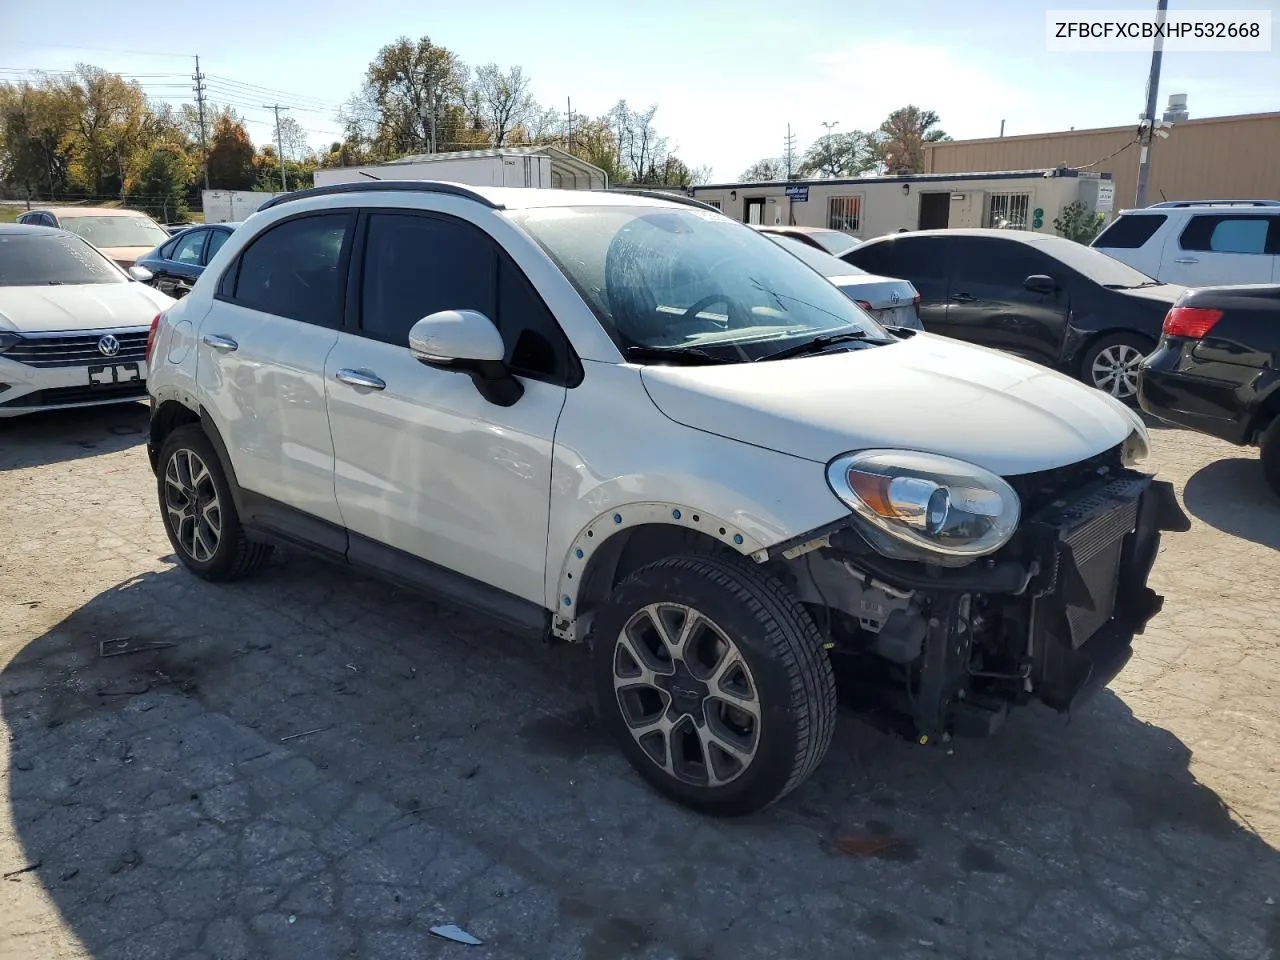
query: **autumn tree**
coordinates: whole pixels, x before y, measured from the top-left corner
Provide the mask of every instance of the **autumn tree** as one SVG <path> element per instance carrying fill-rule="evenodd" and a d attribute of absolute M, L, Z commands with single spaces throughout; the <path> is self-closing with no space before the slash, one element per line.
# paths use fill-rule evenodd
<path fill-rule="evenodd" d="M 65 95 L 74 106 L 78 133 L 74 173 L 89 194 L 95 197 L 120 195 L 136 155 L 144 152 L 148 108 L 141 87 L 134 83 L 127 83 L 119 76 L 96 67 L 79 64 L 74 74 L 61 82 Z"/>
<path fill-rule="evenodd" d="M 451 144 L 465 127 L 465 113 L 462 108 L 468 71 L 455 54 L 424 36 L 415 42 L 405 36 L 383 47 L 368 68 L 364 85 L 344 110 L 344 119 L 357 127 L 379 156 L 388 157 L 407 152 L 438 150 L 442 144 Z"/>
<path fill-rule="evenodd" d="M 210 188 L 240 190 L 251 189 L 255 181 L 255 151 L 246 129 L 235 112 L 228 107 L 214 118 L 208 160 Z"/>
<path fill-rule="evenodd" d="M 5 183 L 21 189 L 28 197 L 44 195 L 50 198 L 67 195 L 71 188 L 71 171 L 75 156 L 75 131 L 77 123 L 74 102 L 63 88 L 44 79 L 36 83 L 0 84 L 0 139 L 3 143 L 3 154 L 0 158 L 0 171 Z"/>
<path fill-rule="evenodd" d="M 875 148 L 875 157 L 889 175 L 904 175 L 924 172 L 924 144 L 952 139 L 938 126 L 939 118 L 935 112 L 909 105 L 893 111 L 881 125 L 877 133 Z"/>
<path fill-rule="evenodd" d="M 876 157 L 871 136 L 861 131 L 854 131 L 837 134 L 828 133 L 813 143 L 805 153 L 801 161 L 800 172 L 802 176 L 814 178 L 833 178 L 857 176 L 875 167 Z"/>
<path fill-rule="evenodd" d="M 540 110 L 529 90 L 529 80 L 518 65 L 504 72 L 494 62 L 478 67 L 466 93 L 472 115 L 487 132 L 493 146 L 500 147 L 506 145 L 514 128 L 527 126 Z"/>
<path fill-rule="evenodd" d="M 739 179 L 744 182 L 761 182 L 776 181 L 785 179 L 785 170 L 782 159 L 774 158 L 764 158 L 754 163 L 741 174 Z"/>
<path fill-rule="evenodd" d="M 628 179 L 628 172 L 621 162 L 615 132 L 607 116 L 593 119 L 576 118 L 568 136 L 568 149 L 576 157 L 605 171 L 611 183 L 622 183 Z"/>

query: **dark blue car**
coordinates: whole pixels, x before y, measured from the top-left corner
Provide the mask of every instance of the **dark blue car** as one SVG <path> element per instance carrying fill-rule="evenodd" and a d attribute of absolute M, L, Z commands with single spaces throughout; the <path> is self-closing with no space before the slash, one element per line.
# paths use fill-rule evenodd
<path fill-rule="evenodd" d="M 136 260 L 132 272 L 135 277 L 176 298 L 183 297 L 239 223 L 220 223 L 194 226 L 177 233 L 167 241 Z M 143 267 L 147 276 L 135 271 Z"/>

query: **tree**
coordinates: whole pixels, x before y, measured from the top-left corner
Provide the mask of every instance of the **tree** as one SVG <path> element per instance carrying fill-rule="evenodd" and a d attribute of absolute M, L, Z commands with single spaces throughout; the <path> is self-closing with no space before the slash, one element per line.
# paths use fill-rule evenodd
<path fill-rule="evenodd" d="M 1064 207 L 1059 217 L 1054 219 L 1053 224 L 1056 231 L 1065 238 L 1087 245 L 1097 236 L 1105 221 L 1105 215 L 1098 213 L 1090 213 L 1082 201 L 1074 201 Z"/>
<path fill-rule="evenodd" d="M 251 189 L 256 179 L 254 146 L 244 126 L 232 109 L 228 107 L 213 120 L 208 162 L 210 187 L 214 189 Z"/>
<path fill-rule="evenodd" d="M 653 120 L 658 108 L 656 104 L 642 111 L 633 111 L 625 100 L 620 100 L 608 114 L 606 122 L 617 132 L 616 137 L 619 166 L 626 172 L 628 179 L 637 182 L 648 182 L 644 177 L 660 166 L 667 153 L 667 140 L 658 134 L 653 124 Z"/>
<path fill-rule="evenodd" d="M 378 155 L 388 157 L 404 152 L 437 150 L 443 145 L 453 146 L 465 125 L 465 113 L 462 108 L 467 77 L 466 68 L 454 53 L 433 43 L 425 36 L 415 42 L 404 36 L 382 48 L 368 68 L 363 90 L 348 106 L 347 115 L 353 116 L 364 130 Z"/>
<path fill-rule="evenodd" d="M 295 118 L 288 116 L 281 116 L 279 126 L 279 138 L 282 143 L 283 153 L 287 160 L 294 161 L 302 161 L 310 152 L 310 147 L 305 132 Z"/>
<path fill-rule="evenodd" d="M 744 182 L 762 182 L 784 180 L 786 173 L 783 161 L 777 158 L 764 158 L 751 165 L 747 170 L 742 173 L 739 179 Z"/>
<path fill-rule="evenodd" d="M 4 145 L 4 155 L 0 159 L 0 170 L 6 183 L 20 187 L 31 197 L 45 196 L 50 199 L 70 192 L 72 168 L 75 159 L 77 115 L 75 102 L 66 89 L 42 77 L 37 83 L 0 84 L 0 138 Z"/>
<path fill-rule="evenodd" d="M 131 206 L 144 210 L 166 222 L 185 220 L 188 210 L 186 193 L 195 176 L 195 165 L 183 150 L 175 144 L 165 143 L 151 149 L 139 174 L 126 193 L 126 199 Z"/>
<path fill-rule="evenodd" d="M 491 143 L 496 147 L 504 146 L 515 128 L 527 125 L 540 110 L 529 91 L 529 81 L 520 67 L 515 66 L 505 73 L 493 62 L 478 68 L 468 91 L 468 100 L 473 105 L 470 109 L 473 119 L 478 119 L 488 133 Z"/>
<path fill-rule="evenodd" d="M 74 75 L 61 82 L 66 95 L 74 105 L 79 135 L 76 152 L 77 159 L 73 173 L 93 197 L 104 197 L 122 192 L 129 169 L 144 149 L 144 126 L 148 111 L 145 97 L 137 83 L 127 83 L 119 76 L 93 66 L 78 64 Z"/>
<path fill-rule="evenodd" d="M 827 134 L 815 141 L 804 154 L 800 168 L 801 175 L 807 177 L 826 178 L 849 177 L 857 176 L 873 168 L 876 160 L 870 135 L 856 130 L 847 133 Z"/>
<path fill-rule="evenodd" d="M 568 147 L 574 156 L 605 171 L 611 183 L 623 183 L 628 179 L 628 173 L 621 163 L 614 129 L 608 116 L 592 119 L 575 119 Z"/>
<path fill-rule="evenodd" d="M 879 128 L 876 144 L 876 156 L 889 175 L 902 175 L 924 172 L 924 144 L 952 139 L 938 127 L 939 117 L 935 112 L 909 105 L 892 112 Z"/>

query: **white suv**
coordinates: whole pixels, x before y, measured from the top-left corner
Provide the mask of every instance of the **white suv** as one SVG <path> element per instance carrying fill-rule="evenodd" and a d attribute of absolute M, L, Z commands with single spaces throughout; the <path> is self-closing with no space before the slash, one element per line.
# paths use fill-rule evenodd
<path fill-rule="evenodd" d="M 1123 211 L 1090 245 L 1159 281 L 1190 286 L 1280 282 L 1280 201 L 1252 201 L 1170 201 L 1143 208 Z"/>
<path fill-rule="evenodd" d="M 523 632 L 590 644 L 599 709 L 633 766 L 665 794 L 703 811 L 738 814 L 771 803 L 806 779 L 828 748 L 836 714 L 833 656 L 851 659 L 869 697 L 894 710 L 920 744 L 994 729 L 1010 705 L 1035 698 L 1066 711 L 1115 675 L 1160 599 L 1145 586 L 1162 530 L 1186 528 L 1170 486 L 1129 469 L 1148 449 L 1143 422 L 1118 401 L 1035 364 L 924 333 L 886 331 L 812 269 L 755 231 L 697 202 L 647 195 L 379 182 L 318 187 L 271 201 L 233 233 L 187 296 L 166 312 L 152 338 L 150 451 L 164 523 L 180 561 L 207 580 L 236 578 L 260 567 L 273 543 L 302 548 L 356 568 L 449 596 Z"/>

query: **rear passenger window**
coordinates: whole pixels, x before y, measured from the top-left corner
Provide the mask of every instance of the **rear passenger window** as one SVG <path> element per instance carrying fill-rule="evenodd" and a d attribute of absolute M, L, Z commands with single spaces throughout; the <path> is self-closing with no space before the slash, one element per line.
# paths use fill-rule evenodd
<path fill-rule="evenodd" d="M 207 247 L 205 252 L 204 261 L 206 265 L 211 261 L 217 252 L 230 236 L 228 232 L 221 230 L 211 230 Z"/>
<path fill-rule="evenodd" d="M 1159 229 L 1169 219 L 1163 214 L 1143 214 L 1139 215 L 1122 215 L 1100 233 L 1092 245 L 1099 248 L 1132 249 L 1141 248 Z"/>
<path fill-rule="evenodd" d="M 346 267 L 354 214 L 324 214 L 288 220 L 264 232 L 243 252 L 225 277 L 220 289 L 220 295 L 240 305 L 274 315 L 332 328 L 340 327 L 343 313 Z"/>
<path fill-rule="evenodd" d="M 1250 254 L 1261 254 L 1266 251 L 1268 231 L 1272 218 L 1264 216 L 1232 215 L 1205 215 L 1193 217 L 1181 235 L 1180 242 L 1182 249 L 1192 251 Z"/>
<path fill-rule="evenodd" d="M 930 279 L 945 280 L 949 274 L 945 239 L 936 237 L 914 237 L 910 238 L 892 239 L 860 245 L 842 257 L 847 262 L 852 263 L 871 274 L 906 279 L 913 282 Z"/>

